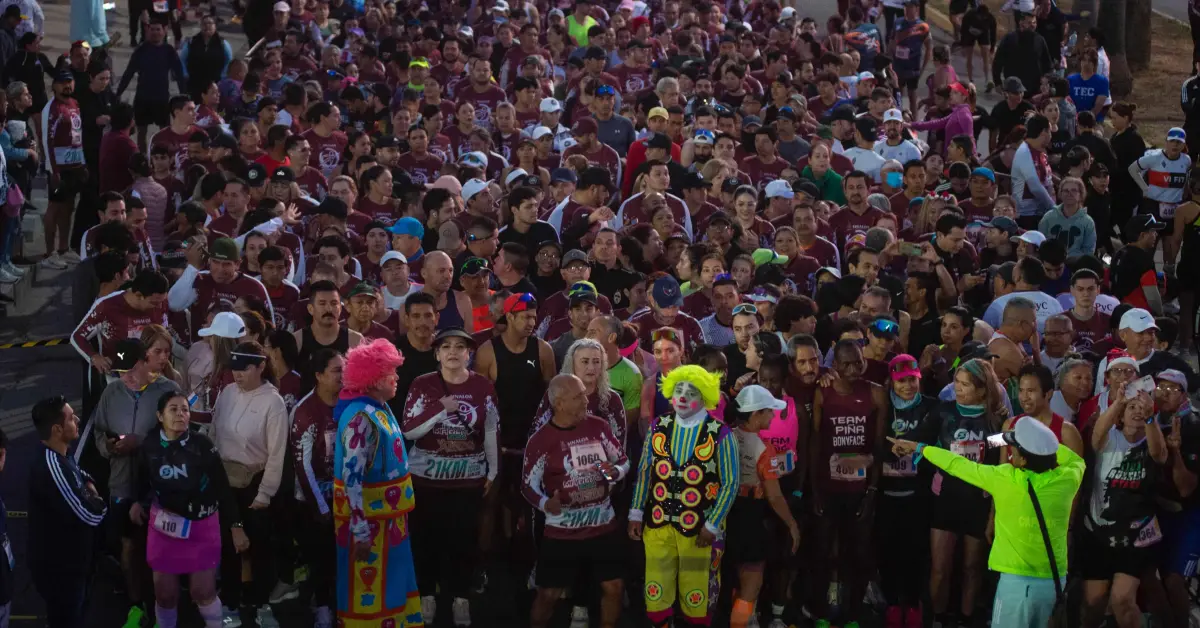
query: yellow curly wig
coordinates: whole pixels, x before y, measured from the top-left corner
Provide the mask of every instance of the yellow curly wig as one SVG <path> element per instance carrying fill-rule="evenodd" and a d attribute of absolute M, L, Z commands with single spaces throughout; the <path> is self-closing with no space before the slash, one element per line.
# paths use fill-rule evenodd
<path fill-rule="evenodd" d="M 710 410 L 714 409 L 718 406 L 720 399 L 720 376 L 709 372 L 697 365 L 686 365 L 675 368 L 662 379 L 661 388 L 663 395 L 669 400 L 673 395 L 675 389 L 678 384 L 685 381 L 692 384 L 701 392 L 706 408 Z"/>

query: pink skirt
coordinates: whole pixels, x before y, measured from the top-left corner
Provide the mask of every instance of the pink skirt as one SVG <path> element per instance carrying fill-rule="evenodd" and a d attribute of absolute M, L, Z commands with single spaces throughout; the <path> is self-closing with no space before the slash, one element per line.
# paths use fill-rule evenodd
<path fill-rule="evenodd" d="M 218 514 L 214 514 L 204 519 L 191 522 L 188 539 L 180 539 L 169 536 L 155 528 L 153 523 L 159 510 L 158 504 L 153 504 L 149 516 L 147 547 L 147 562 L 153 571 L 181 575 L 215 569 L 219 564 L 221 552 L 221 534 Z"/>

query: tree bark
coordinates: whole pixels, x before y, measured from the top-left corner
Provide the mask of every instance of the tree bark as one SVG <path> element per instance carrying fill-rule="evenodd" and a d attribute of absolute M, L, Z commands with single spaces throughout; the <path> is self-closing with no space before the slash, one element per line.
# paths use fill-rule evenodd
<path fill-rule="evenodd" d="M 1133 90 L 1133 77 L 1126 56 L 1126 14 L 1127 0 L 1099 0 L 1098 25 L 1104 33 L 1107 41 L 1106 51 L 1110 60 L 1110 86 L 1114 100 L 1125 99 Z"/>
<path fill-rule="evenodd" d="M 1150 64 L 1152 0 L 1137 0 L 1126 3 L 1126 58 L 1132 71 L 1143 71 L 1148 69 Z"/>

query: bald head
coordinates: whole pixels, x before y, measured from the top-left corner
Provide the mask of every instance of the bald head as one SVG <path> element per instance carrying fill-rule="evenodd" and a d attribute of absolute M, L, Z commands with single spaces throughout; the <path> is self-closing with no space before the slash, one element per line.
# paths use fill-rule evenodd
<path fill-rule="evenodd" d="M 453 278 L 453 266 L 450 258 L 444 251 L 432 251 L 425 255 L 421 275 L 427 290 L 434 294 L 444 294 L 451 289 Z"/>
<path fill-rule="evenodd" d="M 553 410 L 553 421 L 557 424 L 564 427 L 570 427 L 580 422 L 586 414 L 587 400 L 586 388 L 581 379 L 571 374 L 561 374 L 554 377 L 551 381 L 548 388 L 548 397 Z"/>

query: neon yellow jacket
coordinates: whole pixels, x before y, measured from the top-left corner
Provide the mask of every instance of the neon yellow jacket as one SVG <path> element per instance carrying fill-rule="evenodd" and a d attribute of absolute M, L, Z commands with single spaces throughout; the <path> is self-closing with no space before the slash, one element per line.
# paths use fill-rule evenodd
<path fill-rule="evenodd" d="M 922 453 L 927 460 L 947 473 L 991 494 L 995 508 L 995 537 L 989 557 L 989 568 L 997 572 L 1048 579 L 1053 577 L 1035 511 L 1026 486 L 1032 482 L 1047 523 L 1060 577 L 1065 577 L 1067 570 L 1067 533 L 1073 501 L 1082 481 L 1086 465 L 1083 459 L 1061 443 L 1057 452 L 1058 468 L 1042 473 L 1035 473 L 1006 464 L 997 466 L 979 464 L 940 448 L 929 446 L 924 447 Z"/>

